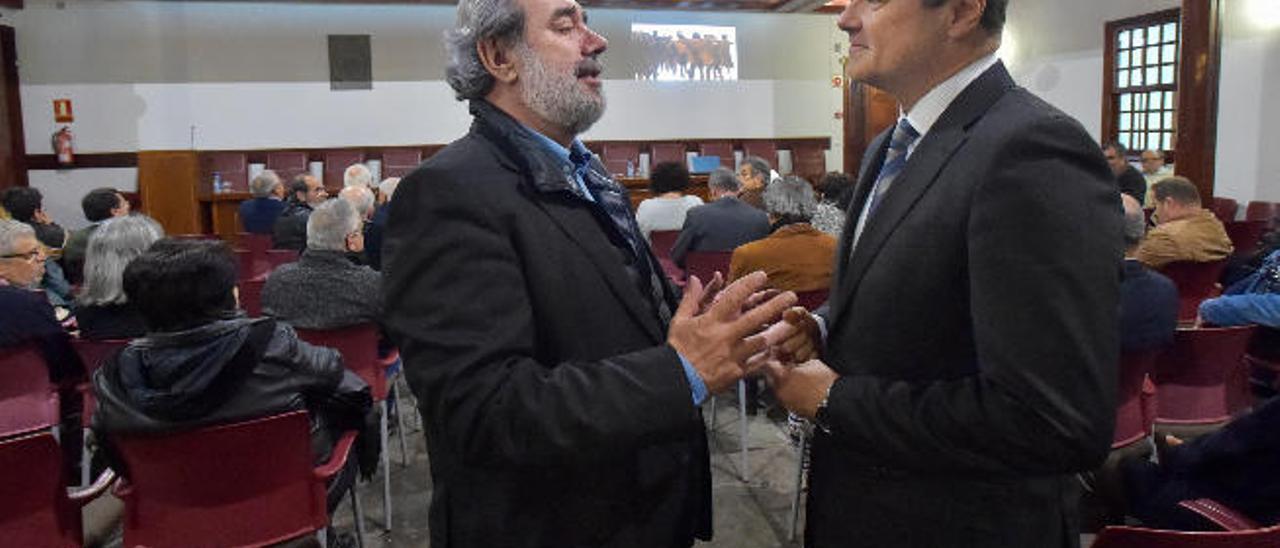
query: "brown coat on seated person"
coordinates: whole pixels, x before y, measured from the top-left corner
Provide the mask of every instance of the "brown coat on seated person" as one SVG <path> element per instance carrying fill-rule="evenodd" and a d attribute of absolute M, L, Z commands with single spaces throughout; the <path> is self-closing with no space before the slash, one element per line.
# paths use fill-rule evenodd
<path fill-rule="evenodd" d="M 1176 176 L 1167 178 L 1155 185 L 1153 190 L 1156 200 L 1154 216 L 1159 225 L 1148 233 L 1136 252 L 1137 259 L 1149 267 L 1158 268 L 1173 262 L 1189 261 L 1196 262 L 1210 262 L 1225 259 L 1233 253 L 1233 247 L 1222 223 L 1210 210 L 1202 208 L 1198 190 L 1188 179 Z"/>
<path fill-rule="evenodd" d="M 733 253 L 730 266 L 730 279 L 737 279 L 757 270 L 767 273 L 770 287 L 785 291 L 808 291 L 829 288 L 837 242 L 835 238 L 816 229 L 809 224 L 817 204 L 813 190 L 807 182 L 795 176 L 790 176 L 769 183 L 763 195 L 764 204 L 774 231 L 766 238 L 740 246 Z"/>

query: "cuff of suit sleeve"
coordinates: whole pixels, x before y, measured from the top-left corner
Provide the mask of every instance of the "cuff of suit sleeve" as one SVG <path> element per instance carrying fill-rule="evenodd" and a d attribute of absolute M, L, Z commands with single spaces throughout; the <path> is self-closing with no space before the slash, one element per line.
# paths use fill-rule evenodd
<path fill-rule="evenodd" d="M 692 395 L 692 401 L 694 406 L 700 406 L 706 399 L 708 395 L 708 390 L 705 383 L 689 361 L 682 355 L 677 352 L 677 355 L 683 367 L 685 374 L 690 386 Z"/>
<path fill-rule="evenodd" d="M 825 319 L 821 316 L 816 314 L 811 313 L 811 317 L 813 318 L 819 329 L 821 337 L 821 341 L 824 347 L 828 336 L 828 330 Z"/>

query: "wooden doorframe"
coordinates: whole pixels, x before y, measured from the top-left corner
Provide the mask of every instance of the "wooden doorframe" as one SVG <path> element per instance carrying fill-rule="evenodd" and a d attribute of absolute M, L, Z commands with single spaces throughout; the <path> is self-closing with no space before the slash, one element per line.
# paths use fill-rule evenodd
<path fill-rule="evenodd" d="M 1219 79 L 1222 35 L 1221 0 L 1184 0 L 1182 6 L 1182 45 L 1180 58 L 1175 171 L 1179 175 L 1189 178 L 1200 189 L 1202 198 L 1207 201 L 1214 195 L 1219 95 Z"/>
<path fill-rule="evenodd" d="M 28 178 L 26 164 L 25 133 L 24 133 L 17 66 L 16 43 L 16 34 L 12 27 L 0 24 L 0 70 L 4 71 L 5 88 L 2 90 L 4 103 L 0 107 L 6 109 L 9 114 L 9 126 L 3 129 L 8 132 L 12 139 L 12 164 L 14 172 L 12 180 L 16 186 L 28 186 Z"/>

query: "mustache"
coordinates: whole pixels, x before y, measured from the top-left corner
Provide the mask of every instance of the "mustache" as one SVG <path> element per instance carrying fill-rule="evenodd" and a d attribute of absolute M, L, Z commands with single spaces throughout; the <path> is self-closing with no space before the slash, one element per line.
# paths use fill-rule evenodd
<path fill-rule="evenodd" d="M 579 77 L 586 76 L 597 76 L 603 72 L 604 66 L 597 58 L 588 58 L 578 63 L 576 67 L 575 76 Z"/>

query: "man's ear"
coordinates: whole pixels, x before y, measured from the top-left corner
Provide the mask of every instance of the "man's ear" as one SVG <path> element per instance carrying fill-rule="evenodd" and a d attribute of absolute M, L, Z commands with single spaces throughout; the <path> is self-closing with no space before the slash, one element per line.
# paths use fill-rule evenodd
<path fill-rule="evenodd" d="M 490 74 L 499 82 L 506 84 L 511 84 L 516 80 L 518 73 L 510 47 L 505 47 L 493 39 L 477 42 L 477 47 L 479 58 Z"/>
<path fill-rule="evenodd" d="M 984 31 L 980 29 L 983 14 L 988 0 L 956 0 L 945 8 L 951 10 L 950 17 L 948 35 L 953 38 L 960 38 L 971 35 L 975 30 Z"/>

